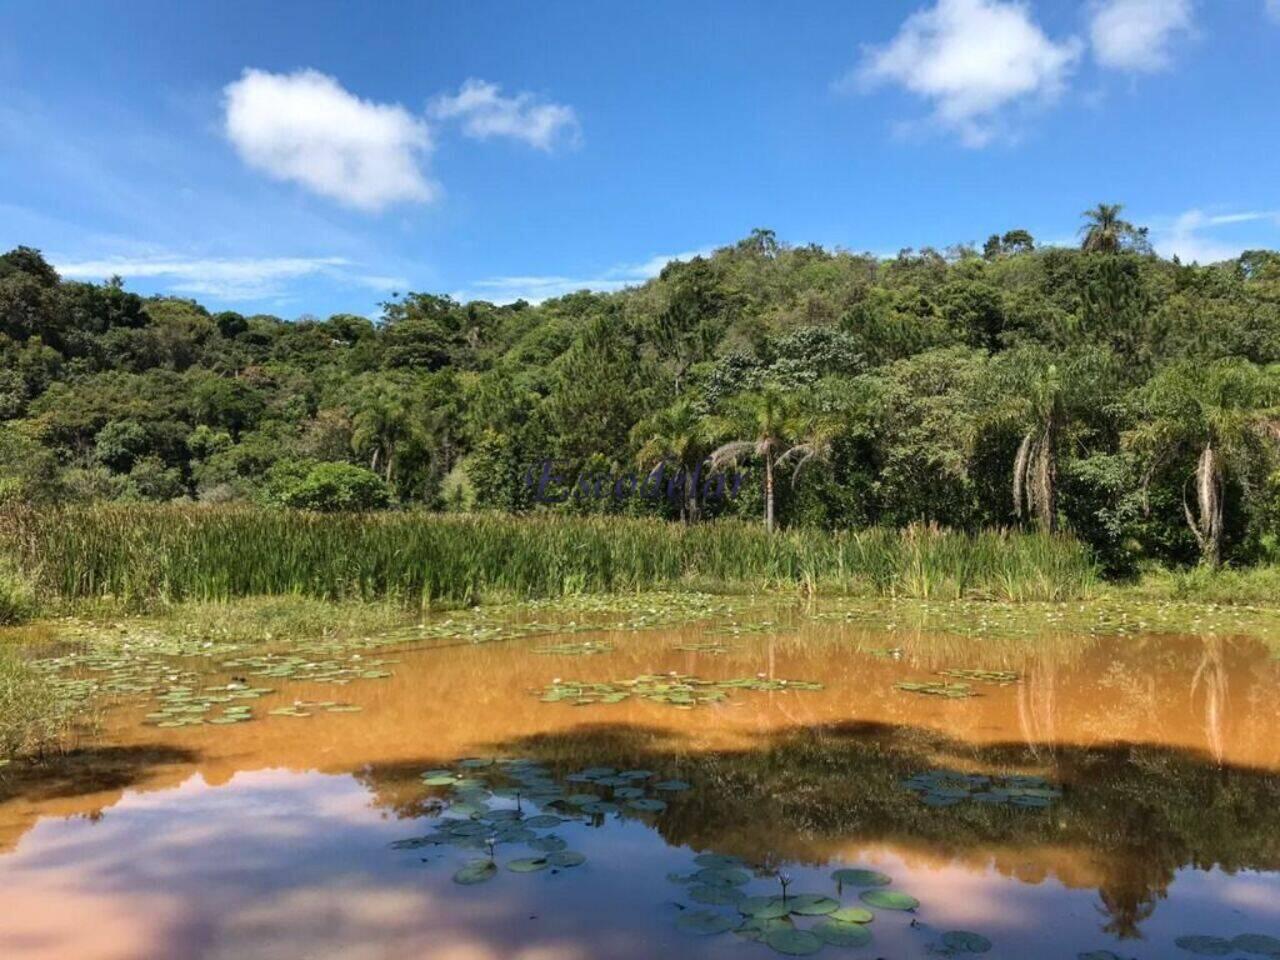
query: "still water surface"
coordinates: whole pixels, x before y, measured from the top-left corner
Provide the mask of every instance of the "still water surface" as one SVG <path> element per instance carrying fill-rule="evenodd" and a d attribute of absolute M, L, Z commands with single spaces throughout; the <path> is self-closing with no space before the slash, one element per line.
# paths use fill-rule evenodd
<path fill-rule="evenodd" d="M 871 907 L 860 946 L 820 945 L 818 957 L 920 958 L 989 940 L 988 957 L 1196 957 L 1186 946 L 1234 957 L 1263 956 L 1271 940 L 1177 940 L 1280 932 L 1280 664 L 1265 646 L 1248 638 L 1163 636 L 1000 642 L 898 634 L 813 621 L 735 638 L 690 627 L 397 649 L 391 678 L 352 681 L 339 695 L 363 710 L 172 729 L 141 723 L 154 705 L 128 701 L 108 712 L 104 735 L 55 771 L 0 786 L 0 956 L 9 960 L 303 960 L 698 958 L 779 956 L 768 935 L 825 925 L 826 898 L 857 908 L 868 891 L 901 892 L 920 901 L 914 912 Z M 672 672 L 701 678 L 818 681 L 822 690 L 729 689 L 723 700 L 690 708 L 633 697 L 613 703 L 542 702 L 539 692 L 558 679 L 609 682 Z M 941 682 L 940 669 L 1008 670 L 1017 682 L 970 682 L 978 696 L 953 699 L 900 691 L 895 682 Z M 780 896 L 787 878 L 787 905 L 814 910 L 758 921 L 757 937 L 687 930 L 744 924 L 738 900 Z M 335 698 L 334 687 L 282 679 L 253 711 Z M 891 882 L 880 887 L 837 884 L 831 874 L 844 867 L 877 871 Z M 589 640 L 612 645 L 595 655 L 547 655 L 546 647 Z M 774 946 L 806 955 L 812 937 L 774 936 Z M 456 883 L 456 871 L 476 861 L 481 883 Z M 951 930 L 979 934 L 976 941 L 943 939 Z"/>

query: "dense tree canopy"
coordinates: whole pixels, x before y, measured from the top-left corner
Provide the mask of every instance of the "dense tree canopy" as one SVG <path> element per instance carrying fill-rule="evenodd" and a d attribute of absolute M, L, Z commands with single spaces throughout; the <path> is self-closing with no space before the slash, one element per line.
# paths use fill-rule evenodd
<path fill-rule="evenodd" d="M 1101 204 L 1085 214 L 1080 249 L 1041 246 L 1021 228 L 993 234 L 982 248 L 904 250 L 892 259 L 786 244 L 764 229 L 707 257 L 669 264 L 655 280 L 617 293 L 577 293 L 538 304 L 494 305 L 414 292 L 386 303 L 377 321 L 345 314 L 293 321 L 209 310 L 190 300 L 130 294 L 118 279 L 100 285 L 63 281 L 37 251 L 22 246 L 0 257 L 0 502 L 99 499 L 241 501 L 305 506 L 654 512 L 693 523 L 727 513 L 833 527 L 926 522 L 965 528 L 1035 524 L 1082 535 L 1117 570 L 1145 557 L 1167 562 L 1243 562 L 1271 552 L 1278 532 L 1277 425 L 1280 421 L 1280 255 L 1262 250 L 1207 267 L 1160 259 L 1118 205 Z M 643 474 L 665 456 L 670 474 L 700 479 L 663 498 L 570 497 L 555 505 L 536 503 L 527 483 L 549 459 L 571 493 L 578 478 Z M 735 461 L 746 474 L 739 497 L 702 498 L 708 481 Z"/>

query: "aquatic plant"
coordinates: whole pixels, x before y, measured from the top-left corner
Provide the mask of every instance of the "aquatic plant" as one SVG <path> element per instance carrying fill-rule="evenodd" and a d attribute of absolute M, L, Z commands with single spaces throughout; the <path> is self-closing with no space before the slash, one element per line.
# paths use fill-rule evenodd
<path fill-rule="evenodd" d="M 536 691 L 543 703 L 567 703 L 577 706 L 618 703 L 633 697 L 653 702 L 686 708 L 724 701 L 732 690 L 744 690 L 771 692 L 816 691 L 822 689 L 822 685 L 811 681 L 792 681 L 762 677 L 709 680 L 673 672 L 659 675 L 643 675 L 631 680 L 600 682 L 555 679 L 546 688 Z"/>
<path fill-rule="evenodd" d="M 689 526 L 644 519 L 433 515 L 420 513 L 326 515 L 235 507 L 104 505 L 54 510 L 11 508 L 0 513 L 0 547 L 13 553 L 24 568 L 38 571 L 38 587 L 59 599 L 113 597 L 128 602 L 223 600 L 238 596 L 295 594 L 331 599 L 390 599 L 415 606 L 435 602 L 468 604 L 482 599 L 551 597 L 574 593 L 629 592 L 690 583 L 792 587 L 804 583 L 835 591 L 942 598 L 991 596 L 1014 600 L 1059 600 L 1083 596 L 1096 584 L 1097 570 L 1086 548 L 1068 537 L 1003 531 L 972 534 L 923 527 L 836 532 L 796 528 L 772 537 L 753 524 L 726 521 Z"/>

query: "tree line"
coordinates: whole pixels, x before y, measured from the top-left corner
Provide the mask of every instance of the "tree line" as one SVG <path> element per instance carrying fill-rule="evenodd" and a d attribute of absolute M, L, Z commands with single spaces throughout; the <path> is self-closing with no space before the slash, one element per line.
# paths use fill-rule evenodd
<path fill-rule="evenodd" d="M 66 281 L 34 249 L 19 247 L 0 259 L 0 504 L 127 500 L 243 501 L 315 509 L 426 509 L 654 513 L 691 523 L 726 515 L 762 517 L 766 524 L 846 528 L 926 522 L 965 530 L 1022 525 L 1074 532 L 1117 572 L 1139 563 L 1250 562 L 1272 558 L 1280 528 L 1280 253 L 1259 250 L 1207 267 L 1161 258 L 1116 204 L 1086 212 L 1078 247 L 1041 247 L 1025 229 L 993 235 L 980 247 L 905 249 L 892 258 L 783 243 L 768 229 L 688 262 L 673 262 L 650 282 L 615 293 L 581 292 L 536 304 L 467 302 L 421 292 L 395 295 L 376 321 L 350 314 L 294 319 L 210 311 L 190 299 L 136 296 L 117 278 L 101 285 Z M 740 497 L 704 499 L 692 483 L 680 498 L 571 498 L 554 505 L 536 503 L 526 476 L 548 457 L 567 475 L 612 475 L 665 459 L 691 476 L 737 468 L 751 471 Z"/>

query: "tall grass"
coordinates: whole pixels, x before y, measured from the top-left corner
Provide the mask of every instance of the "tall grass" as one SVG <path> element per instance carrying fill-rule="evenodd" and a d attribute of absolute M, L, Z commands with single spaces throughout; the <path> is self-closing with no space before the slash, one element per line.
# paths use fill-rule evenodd
<path fill-rule="evenodd" d="M 47 677 L 36 670 L 9 643 L 0 643 L 0 763 L 22 754 L 42 752 L 59 741 L 67 729 L 65 706 Z"/>
<path fill-rule="evenodd" d="M 231 507 L 101 506 L 47 511 L 16 510 L 0 513 L 0 547 L 14 552 L 48 594 L 65 599 L 107 597 L 128 601 L 214 601 L 248 595 L 295 594 L 330 599 L 391 599 L 414 604 L 557 596 L 567 593 L 628 592 L 682 584 L 761 587 L 794 586 L 810 589 L 945 599 L 965 596 L 1049 600 L 1079 597 L 1096 582 L 1096 568 L 1086 548 L 1068 537 L 993 531 L 971 535 L 924 527 L 833 533 L 802 529 L 769 535 L 753 524 L 722 522 L 686 527 L 654 520 L 606 518 L 529 518 L 416 514 L 323 515 Z"/>

